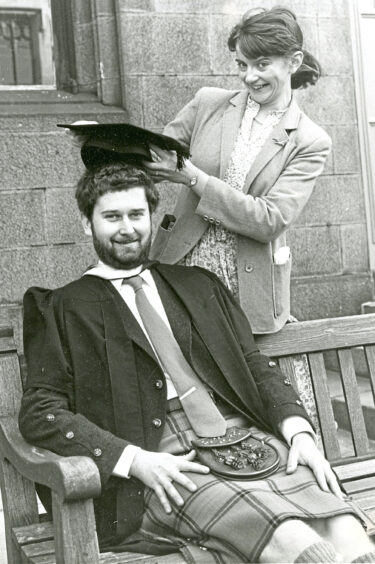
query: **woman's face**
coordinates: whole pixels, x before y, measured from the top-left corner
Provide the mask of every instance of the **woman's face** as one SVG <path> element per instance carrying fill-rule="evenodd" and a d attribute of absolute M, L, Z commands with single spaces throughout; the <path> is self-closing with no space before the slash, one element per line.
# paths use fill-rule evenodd
<path fill-rule="evenodd" d="M 258 103 L 263 108 L 269 110 L 284 110 L 288 105 L 291 98 L 291 74 L 295 72 L 302 62 L 303 56 L 301 52 L 297 52 L 290 57 L 276 56 L 263 56 L 256 59 L 247 59 L 237 45 L 236 50 L 236 60 L 239 76 L 249 91 L 251 99 Z"/>

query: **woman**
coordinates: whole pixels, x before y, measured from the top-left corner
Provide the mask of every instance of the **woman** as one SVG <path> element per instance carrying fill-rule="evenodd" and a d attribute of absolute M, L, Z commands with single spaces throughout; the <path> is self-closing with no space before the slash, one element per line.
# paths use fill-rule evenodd
<path fill-rule="evenodd" d="M 174 153 L 155 148 L 154 163 L 144 163 L 155 179 L 181 183 L 188 188 L 181 191 L 173 216 L 165 216 L 155 238 L 152 255 L 163 262 L 202 266 L 216 273 L 238 298 L 251 323 L 254 333 L 268 333 L 280 330 L 290 316 L 290 282 L 291 260 L 284 233 L 301 212 L 312 192 L 316 179 L 321 173 L 331 145 L 329 136 L 300 110 L 291 91 L 315 83 L 320 75 L 320 64 L 303 49 L 303 35 L 293 13 L 285 8 L 251 10 L 244 15 L 240 23 L 233 28 L 228 41 L 229 49 L 235 53 L 239 76 L 246 88 L 240 91 L 231 91 L 215 88 L 202 88 L 163 131 L 188 146 L 191 156 L 181 171 L 177 171 Z"/>

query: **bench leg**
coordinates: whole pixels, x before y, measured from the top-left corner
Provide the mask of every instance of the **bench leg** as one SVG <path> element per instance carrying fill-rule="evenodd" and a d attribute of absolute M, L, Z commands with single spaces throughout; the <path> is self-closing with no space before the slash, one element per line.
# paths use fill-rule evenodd
<path fill-rule="evenodd" d="M 56 564 L 99 564 L 99 550 L 96 532 L 96 526 L 92 499 L 66 502 L 62 500 L 56 493 L 52 492 L 53 513 L 53 517 L 55 536 L 55 542 Z"/>
<path fill-rule="evenodd" d="M 20 560 L 20 555 L 19 548 L 12 534 L 12 528 L 29 525 L 38 522 L 38 510 L 35 492 L 34 484 L 22 476 L 18 472 L 7 459 L 3 458 L 0 461 L 0 473 L 3 504 L 8 564 L 19 564 Z"/>

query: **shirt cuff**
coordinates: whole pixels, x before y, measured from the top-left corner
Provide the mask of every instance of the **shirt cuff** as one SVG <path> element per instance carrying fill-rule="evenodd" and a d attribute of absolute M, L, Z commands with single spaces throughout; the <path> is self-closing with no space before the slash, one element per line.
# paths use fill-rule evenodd
<path fill-rule="evenodd" d="M 313 438 L 315 442 L 317 442 L 316 435 L 312 427 L 308 421 L 304 418 L 299 416 L 291 416 L 284 419 L 279 425 L 279 430 L 281 434 L 284 438 L 288 445 L 291 446 L 294 436 L 302 432 L 306 432 L 310 434 Z"/>
<path fill-rule="evenodd" d="M 112 472 L 112 475 L 124 478 L 130 478 L 129 473 L 132 463 L 136 454 L 140 449 L 140 447 L 133 445 L 127 445 L 123 451 L 119 459 Z"/>

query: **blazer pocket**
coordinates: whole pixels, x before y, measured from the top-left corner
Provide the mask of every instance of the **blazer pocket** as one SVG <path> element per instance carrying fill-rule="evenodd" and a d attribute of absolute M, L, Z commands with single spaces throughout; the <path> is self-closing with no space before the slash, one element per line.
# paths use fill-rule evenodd
<path fill-rule="evenodd" d="M 154 239 L 152 245 L 150 253 L 150 259 L 156 260 L 160 260 L 167 245 L 172 231 L 174 227 L 176 222 L 176 218 L 172 215 L 166 214 L 163 219 L 157 231 Z"/>
<path fill-rule="evenodd" d="M 285 264 L 272 264 L 272 274 L 273 294 L 274 316 L 278 317 L 283 314 L 286 310 L 290 311 L 290 282 L 292 259 L 290 258 Z"/>

